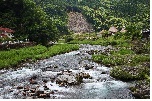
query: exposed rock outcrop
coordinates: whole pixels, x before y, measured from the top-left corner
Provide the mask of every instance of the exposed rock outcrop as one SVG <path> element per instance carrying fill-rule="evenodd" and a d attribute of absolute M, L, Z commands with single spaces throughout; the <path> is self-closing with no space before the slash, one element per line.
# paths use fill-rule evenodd
<path fill-rule="evenodd" d="M 87 22 L 85 18 L 81 13 L 75 12 L 71 12 L 69 13 L 68 14 L 68 28 L 69 30 L 74 32 L 75 33 L 91 32 L 93 31 L 92 25 Z"/>

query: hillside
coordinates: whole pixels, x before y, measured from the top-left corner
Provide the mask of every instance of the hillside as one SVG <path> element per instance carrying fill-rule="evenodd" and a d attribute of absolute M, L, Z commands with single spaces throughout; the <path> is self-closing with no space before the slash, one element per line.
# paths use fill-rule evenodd
<path fill-rule="evenodd" d="M 1 0 L 0 3 L 0 26 L 4 27 L 5 28 L 10 28 L 15 31 L 14 35 L 16 39 L 23 40 L 27 38 L 31 41 L 35 41 L 36 42 L 44 45 L 50 41 L 54 41 L 58 40 L 59 36 L 65 35 L 66 34 L 70 34 L 70 33 L 69 29 L 75 32 L 89 32 L 93 28 L 95 32 L 99 32 L 102 30 L 108 30 L 110 26 L 115 26 L 119 29 L 121 29 L 123 25 L 124 26 L 131 28 L 130 26 L 134 25 L 136 26 L 138 30 L 149 29 L 150 27 L 150 0 L 126 0 L 128 1 L 120 0 L 88 0 L 74 0 L 22 0 Z M 71 11 L 78 12 L 80 13 L 74 13 L 74 21 L 72 17 L 68 22 L 68 17 Z M 43 40 L 42 39 L 43 36 Z"/>

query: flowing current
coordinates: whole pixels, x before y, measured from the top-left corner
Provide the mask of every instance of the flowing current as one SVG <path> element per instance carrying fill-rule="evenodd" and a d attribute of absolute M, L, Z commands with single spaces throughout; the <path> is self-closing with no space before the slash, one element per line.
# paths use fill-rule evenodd
<path fill-rule="evenodd" d="M 53 93 L 49 93 L 49 97 L 47 98 L 56 99 L 134 99 L 134 98 L 131 94 L 130 90 L 128 88 L 130 84 L 117 80 L 116 80 L 110 76 L 110 68 L 94 62 L 91 59 L 92 56 L 88 53 L 92 51 L 104 52 L 107 47 L 96 45 L 80 45 L 80 49 L 79 50 L 59 55 L 57 55 L 48 59 L 40 60 L 35 63 L 27 63 L 25 64 L 21 67 L 15 70 L 14 69 L 4 70 L 0 70 L 0 99 L 34 99 L 34 98 L 38 99 L 38 97 L 34 97 L 31 89 L 41 89 L 41 91 L 47 92 L 51 92 Z M 89 74 L 91 78 L 83 79 L 83 81 L 81 84 L 68 86 L 62 86 L 56 83 L 56 79 L 61 71 L 65 71 L 66 70 L 70 70 L 73 74 L 80 73 L 85 73 Z M 34 76 L 36 77 L 35 81 L 37 82 L 32 84 L 30 84 L 29 79 Z M 48 89 L 44 89 L 44 84 L 47 88 Z M 27 88 L 29 88 L 26 92 L 25 94 L 26 87 Z M 89 67 L 90 65 L 91 69 Z"/>

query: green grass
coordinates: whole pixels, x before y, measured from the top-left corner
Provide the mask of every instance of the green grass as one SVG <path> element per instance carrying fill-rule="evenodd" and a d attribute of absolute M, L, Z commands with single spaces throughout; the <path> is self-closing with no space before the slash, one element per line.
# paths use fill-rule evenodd
<path fill-rule="evenodd" d="M 14 49 L 13 49 L 9 51 L 0 51 L 0 69 L 10 67 L 16 66 L 21 63 L 24 62 L 28 61 L 29 59 L 34 60 L 48 58 L 55 55 L 60 54 L 67 52 L 68 52 L 79 49 L 79 46 L 78 45 L 64 44 L 57 44 L 59 45 L 54 45 L 48 48 L 47 48 L 44 46 L 39 45 L 31 47 L 26 48 Z"/>
<path fill-rule="evenodd" d="M 150 55 L 145 55 L 139 54 L 141 55 L 137 54 L 139 55 L 135 54 L 126 54 L 128 53 L 124 54 L 124 53 L 125 52 L 121 53 L 122 51 L 119 52 L 122 54 L 117 54 L 115 53 L 108 56 L 109 55 L 100 54 L 102 55 L 93 55 L 92 59 L 96 62 L 101 63 L 105 65 L 112 66 L 125 65 L 125 64 L 130 66 L 134 66 L 139 64 L 140 63 L 145 62 L 149 62 L 150 60 Z"/>
<path fill-rule="evenodd" d="M 83 44 L 98 45 L 106 46 L 110 45 L 120 47 L 130 47 L 131 46 L 131 42 L 130 44 L 129 40 L 122 38 L 116 40 L 114 37 L 115 36 L 110 36 L 112 37 L 104 38 L 98 38 L 100 39 L 97 38 L 96 40 L 90 39 L 78 40 L 80 39 L 75 39 L 67 43 L 74 44 Z"/>
<path fill-rule="evenodd" d="M 93 55 L 92 60 L 93 58 L 93 61 L 103 64 L 106 66 L 108 66 L 113 67 L 113 68 L 110 73 L 111 76 L 124 81 L 133 80 L 149 79 L 150 73 L 149 75 L 150 71 L 150 67 L 148 65 L 144 65 L 142 64 L 149 63 L 150 61 L 150 56 L 148 53 L 147 55 L 141 54 L 135 54 L 134 51 L 133 51 L 129 49 L 121 49 L 117 51 L 112 51 L 110 55 L 101 54 L 99 55 Z"/>

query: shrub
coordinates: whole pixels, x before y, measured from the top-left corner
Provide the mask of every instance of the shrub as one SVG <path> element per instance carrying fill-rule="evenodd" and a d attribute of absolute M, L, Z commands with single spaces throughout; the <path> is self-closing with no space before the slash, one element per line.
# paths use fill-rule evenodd
<path fill-rule="evenodd" d="M 131 48 L 136 54 L 146 53 L 149 54 L 150 52 L 150 42 L 149 41 L 145 42 L 144 42 L 141 40 L 134 40 L 132 44 L 133 44 Z"/>
<path fill-rule="evenodd" d="M 65 41 L 66 43 L 71 41 L 74 40 L 72 36 L 70 35 L 66 35 L 65 37 Z"/>

